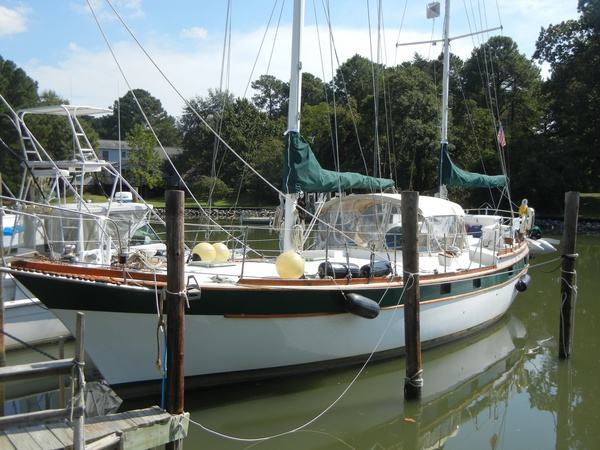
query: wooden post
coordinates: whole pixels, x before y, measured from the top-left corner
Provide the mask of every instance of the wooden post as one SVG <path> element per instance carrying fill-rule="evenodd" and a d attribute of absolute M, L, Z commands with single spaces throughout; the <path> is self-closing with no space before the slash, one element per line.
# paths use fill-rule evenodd
<path fill-rule="evenodd" d="M 4 273 L 0 273 L 0 329 L 4 330 L 5 293 L 4 290 Z M 5 344 L 5 337 L 4 333 L 0 333 L 0 367 L 5 367 L 6 363 Z M 4 263 L 4 252 L 3 239 L 4 241 L 3 232 L 4 228 L 3 223 L 3 211 L 0 211 L 0 255 L 2 259 L 2 263 Z M 4 383 L 0 383 L 0 416 L 4 416 L 5 391 L 5 387 Z M 0 196 L 2 193 L 2 176 L 0 173 Z M 0 207 L 4 206 L 1 198 L 0 197 Z"/>
<path fill-rule="evenodd" d="M 75 450 L 85 450 L 85 396 L 84 361 L 84 335 L 85 327 L 84 314 L 81 312 L 77 312 L 75 360 L 77 364 L 76 376 L 77 380 L 72 381 L 77 383 L 75 391 L 75 395 L 73 400 L 76 411 L 79 411 L 73 421 L 74 432 L 73 439 L 73 445 Z"/>
<path fill-rule="evenodd" d="M 403 191 L 401 195 L 401 202 L 403 253 L 403 279 L 405 284 L 404 295 L 404 314 L 406 361 L 406 373 L 404 389 L 405 399 L 417 399 L 421 397 L 421 389 L 423 382 L 422 376 L 419 305 L 420 299 L 419 285 L 418 224 L 418 208 L 419 196 L 418 192 Z"/>
<path fill-rule="evenodd" d="M 65 375 L 59 375 L 59 404 L 60 408 L 66 408 L 65 385 Z M 64 351 L 64 340 L 63 336 L 59 336 L 58 340 L 59 352 L 59 359 L 64 359 L 65 352 Z"/>
<path fill-rule="evenodd" d="M 559 341 L 559 357 L 564 359 L 569 357 L 572 349 L 572 315 L 573 303 L 572 288 L 575 277 L 575 262 L 577 255 L 575 252 L 577 232 L 579 200 L 579 192 L 566 192 L 565 197 L 564 228 L 563 241 L 562 269 L 561 284 L 561 307 Z"/>
<path fill-rule="evenodd" d="M 184 271 L 185 257 L 183 221 L 184 217 L 184 191 L 170 190 L 166 192 L 166 222 L 167 244 L 167 290 L 166 294 L 167 312 L 167 368 L 166 409 L 171 414 L 182 414 L 184 410 L 184 336 L 185 332 L 184 299 L 185 280 Z M 166 449 L 174 450 L 183 448 L 182 440 L 176 440 L 166 445 Z"/>

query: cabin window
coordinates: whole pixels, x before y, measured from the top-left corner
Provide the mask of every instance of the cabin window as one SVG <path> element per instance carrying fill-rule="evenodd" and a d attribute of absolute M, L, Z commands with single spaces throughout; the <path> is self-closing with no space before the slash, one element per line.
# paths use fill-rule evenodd
<path fill-rule="evenodd" d="M 393 249 L 402 250 L 403 246 L 402 227 L 396 225 L 386 232 L 385 238 L 386 244 L 387 249 Z"/>
<path fill-rule="evenodd" d="M 476 288 L 480 288 L 481 286 L 481 278 L 475 278 L 477 279 L 473 279 L 473 287 Z"/>
<path fill-rule="evenodd" d="M 514 272 L 514 266 L 510 266 L 508 269 L 508 276 L 509 278 L 513 276 Z"/>
<path fill-rule="evenodd" d="M 451 283 L 443 283 L 440 287 L 440 294 L 444 295 L 445 294 L 450 294 L 452 289 L 451 288 Z"/>

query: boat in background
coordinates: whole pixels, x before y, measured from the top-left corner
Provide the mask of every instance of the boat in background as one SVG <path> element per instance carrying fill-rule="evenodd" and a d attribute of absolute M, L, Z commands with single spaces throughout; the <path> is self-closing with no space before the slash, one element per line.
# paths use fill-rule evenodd
<path fill-rule="evenodd" d="M 123 192 L 122 201 L 115 200 L 123 186 L 133 190 L 110 163 L 98 159 L 78 119 L 80 115 L 101 114 L 110 111 L 105 109 L 65 105 L 53 107 L 30 108 L 15 112 L 1 95 L 0 100 L 20 142 L 23 173 L 18 195 L 0 195 L 2 227 L 2 257 L 4 262 L 30 254 L 42 254 L 52 259 L 67 260 L 80 260 L 90 263 L 110 264 L 118 253 L 130 256 L 138 251 L 145 262 L 147 254 L 155 255 L 166 248 L 149 224 L 152 207 L 139 199 L 130 204 L 131 192 Z M 4 319 L 5 349 L 10 350 L 32 345 L 38 346 L 72 335 L 63 323 L 26 288 L 9 274 L 4 274 Z M 67 117 L 76 147 L 76 154 L 72 160 L 54 161 L 33 134 L 25 122 L 25 116 L 35 114 Z M 91 177 L 97 177 L 113 183 L 111 193 L 105 202 L 91 203 L 83 199 L 84 191 Z"/>
<path fill-rule="evenodd" d="M 309 146 L 299 133 L 301 74 L 300 37 L 304 13 L 303 1 L 294 1 L 294 32 L 286 152 L 281 254 L 275 258 L 231 258 L 231 250 L 221 242 L 201 242 L 194 247 L 185 267 L 185 297 L 190 301 L 185 317 L 186 387 L 234 382 L 338 367 L 404 353 L 404 294 L 415 274 L 403 274 L 402 196 L 394 190 L 393 181 L 354 173 L 339 173 L 322 169 Z M 86 350 L 105 379 L 123 398 L 160 389 L 164 370 L 155 363 L 164 355 L 164 342 L 156 336 L 163 323 L 162 301 L 166 291 L 167 280 L 166 265 L 134 265 L 123 257 L 114 265 L 100 264 L 101 257 L 89 261 L 82 246 L 73 252 L 73 258 L 51 259 L 37 257 L 14 259 L 4 270 L 24 284 L 73 331 L 78 310 L 86 314 Z M 521 232 L 522 217 L 514 213 L 467 214 L 461 206 L 442 197 L 419 196 L 418 227 L 421 339 L 423 348 L 439 345 L 476 332 L 499 320 L 508 310 L 518 293 L 528 288 L 529 248 Z M 335 193 L 339 196 L 321 204 L 305 231 L 299 222 L 300 192 Z M 506 177 L 478 178 L 488 183 L 506 183 Z M 304 247 L 308 239 L 314 239 L 312 249 Z M 351 190 L 364 193 L 347 195 L 340 191 Z M 89 161 L 82 154 L 81 171 Z M 447 93 L 447 66 L 443 86 Z"/>

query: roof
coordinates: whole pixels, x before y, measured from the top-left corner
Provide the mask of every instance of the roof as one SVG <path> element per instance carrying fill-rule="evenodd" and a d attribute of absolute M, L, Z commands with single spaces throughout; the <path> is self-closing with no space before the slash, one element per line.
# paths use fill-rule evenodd
<path fill-rule="evenodd" d="M 120 145 L 118 140 L 111 140 L 100 139 L 98 142 L 98 150 L 117 150 L 120 148 L 123 150 L 130 150 L 130 147 L 126 140 L 121 140 Z M 159 152 L 162 159 L 166 159 L 164 153 L 165 152 L 170 156 L 176 155 L 182 152 L 182 148 L 178 147 L 164 147 L 164 152 L 158 146 L 154 148 Z"/>
<path fill-rule="evenodd" d="M 30 114 L 39 114 L 63 116 L 72 115 L 80 116 L 84 115 L 103 114 L 112 113 L 112 109 L 87 106 L 67 105 L 57 105 L 55 106 L 47 106 L 28 108 L 22 109 L 18 111 L 19 115 Z"/>

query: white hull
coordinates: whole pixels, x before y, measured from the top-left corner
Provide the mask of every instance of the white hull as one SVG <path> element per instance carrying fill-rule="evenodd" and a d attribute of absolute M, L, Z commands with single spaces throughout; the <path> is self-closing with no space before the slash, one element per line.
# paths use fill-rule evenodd
<path fill-rule="evenodd" d="M 249 378 L 242 372 L 261 370 L 285 371 L 286 367 L 324 363 L 324 367 L 336 366 L 342 359 L 361 357 L 372 353 L 400 350 L 404 347 L 404 308 L 384 308 L 376 319 L 368 320 L 348 313 L 305 317 L 255 318 L 228 317 L 212 315 L 186 315 L 185 350 L 185 377 L 226 375 L 232 378 Z M 86 316 L 86 350 L 107 381 L 113 386 L 135 382 L 159 380 L 163 373 L 156 369 L 157 356 L 163 357 L 163 346 L 158 350 L 156 336 L 157 316 L 150 314 L 130 314 L 82 310 Z M 512 281 L 488 290 L 446 300 L 421 303 L 421 338 L 424 343 L 444 342 L 474 330 L 502 316 L 509 308 L 517 293 L 515 286 L 518 276 Z M 75 325 L 75 311 L 55 310 L 56 315 L 72 330 Z"/>

